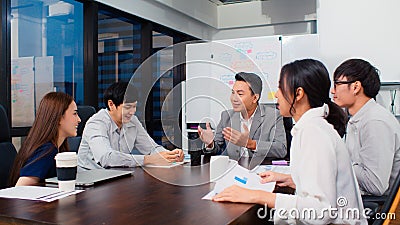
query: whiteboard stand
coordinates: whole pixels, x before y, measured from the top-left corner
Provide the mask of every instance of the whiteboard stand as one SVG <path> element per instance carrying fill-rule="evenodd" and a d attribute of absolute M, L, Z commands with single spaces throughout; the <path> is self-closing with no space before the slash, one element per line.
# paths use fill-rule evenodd
<path fill-rule="evenodd" d="M 181 83 L 181 87 L 182 95 L 181 93 L 182 100 L 181 98 L 182 106 L 181 110 L 182 110 L 181 116 L 182 122 L 181 120 L 182 128 L 182 149 L 185 155 L 188 154 L 188 136 L 187 132 L 186 115 L 186 83 L 187 82 L 183 81 Z"/>
<path fill-rule="evenodd" d="M 389 110 L 391 113 L 397 117 L 397 119 L 400 119 L 400 82 L 381 82 L 381 87 L 379 92 L 377 96 L 376 97 L 376 101 L 385 108 Z"/>

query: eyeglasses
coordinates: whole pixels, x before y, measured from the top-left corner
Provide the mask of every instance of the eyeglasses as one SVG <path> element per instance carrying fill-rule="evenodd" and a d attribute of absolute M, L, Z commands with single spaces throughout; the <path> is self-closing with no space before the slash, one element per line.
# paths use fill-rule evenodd
<path fill-rule="evenodd" d="M 343 84 L 350 84 L 356 82 L 356 80 L 352 81 L 348 81 L 334 80 L 334 88 L 336 89 L 337 86 Z"/>

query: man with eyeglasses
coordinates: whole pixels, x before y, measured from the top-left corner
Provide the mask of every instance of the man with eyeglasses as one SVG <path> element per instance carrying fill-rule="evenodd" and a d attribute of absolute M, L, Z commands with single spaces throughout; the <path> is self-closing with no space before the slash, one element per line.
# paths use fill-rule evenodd
<path fill-rule="evenodd" d="M 380 80 L 377 69 L 368 62 L 361 59 L 349 59 L 341 64 L 334 72 L 334 86 L 331 90 L 336 104 L 347 109 L 351 117 L 348 122 L 347 131 L 345 139 L 353 164 L 353 168 L 355 172 L 362 194 L 379 196 L 387 194 L 391 190 L 394 181 L 400 169 L 400 125 L 394 116 L 387 110 L 378 104 L 374 100 L 380 89 Z"/>

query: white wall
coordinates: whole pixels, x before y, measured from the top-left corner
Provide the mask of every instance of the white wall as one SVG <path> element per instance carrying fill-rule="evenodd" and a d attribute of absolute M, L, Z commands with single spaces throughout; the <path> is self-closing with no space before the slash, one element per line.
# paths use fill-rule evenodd
<path fill-rule="evenodd" d="M 233 4 L 222 5 L 218 6 L 218 31 L 213 35 L 212 39 L 214 40 L 261 36 L 272 35 L 305 34 L 312 33 L 313 29 L 312 24 L 306 21 L 316 21 L 316 0 L 271 0 L 267 1 L 256 1 Z"/>
<path fill-rule="evenodd" d="M 96 1 L 110 6 L 137 16 L 160 24 L 173 29 L 193 36 L 202 39 L 209 40 L 216 31 L 216 29 L 211 26 L 178 11 L 170 7 L 175 5 L 165 0 L 136 0 L 132 1 L 122 0 L 98 0 Z M 178 9 L 183 10 L 189 8 L 187 7 L 181 7 Z M 202 13 L 194 13 L 198 15 Z M 199 8 L 200 11 L 203 8 Z M 189 14 L 191 12 L 186 12 Z"/>
<path fill-rule="evenodd" d="M 271 17 L 265 13 L 263 13 L 262 3 L 260 0 L 255 2 L 246 2 L 238 4 L 232 4 L 222 5 L 218 6 L 218 29 L 231 28 L 237 28 L 270 24 L 271 24 Z"/>
<path fill-rule="evenodd" d="M 337 0 L 333 1 L 319 0 L 317 12 L 318 20 L 318 32 L 320 36 L 320 43 L 321 51 L 326 61 L 331 72 L 344 60 L 351 57 L 359 57 L 365 59 L 373 64 L 381 70 L 381 81 L 400 81 L 400 12 L 400 0 Z"/>
<path fill-rule="evenodd" d="M 230 4 L 218 6 L 218 29 L 231 28 L 240 28 L 252 26 L 262 26 L 274 24 L 289 23 L 297 22 L 312 18 L 315 19 L 316 7 L 316 0 L 271 0 L 267 1 L 258 1 L 246 2 L 238 4 Z"/>
<path fill-rule="evenodd" d="M 125 0 L 97 0 L 97 1 L 121 10 L 196 37 L 205 40 L 213 40 L 272 35 L 281 34 L 306 34 L 311 33 L 312 27 L 305 21 L 315 20 L 316 10 L 316 0 L 276 0 L 247 2 L 235 4 L 219 5 L 207 0 L 137 0 L 129 2 Z"/>
<path fill-rule="evenodd" d="M 215 28 L 217 28 L 218 23 L 217 16 L 217 9 L 216 4 L 210 1 L 206 0 L 198 0 L 194 1 L 184 0 L 154 0 L 180 12 L 199 21 Z"/>
<path fill-rule="evenodd" d="M 275 25 L 256 26 L 233 29 L 220 29 L 212 36 L 212 40 L 218 40 L 229 39 L 249 37 L 259 37 L 263 36 L 282 35 L 308 34 L 313 33 L 314 29 L 314 24 L 310 22 L 306 23 L 291 23 Z"/>

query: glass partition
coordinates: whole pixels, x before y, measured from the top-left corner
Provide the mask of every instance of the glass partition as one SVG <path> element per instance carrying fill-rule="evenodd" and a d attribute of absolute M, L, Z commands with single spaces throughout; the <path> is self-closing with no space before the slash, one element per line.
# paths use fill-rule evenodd
<path fill-rule="evenodd" d="M 11 105 L 12 127 L 27 127 L 32 125 L 35 114 L 35 110 L 38 106 L 41 99 L 46 93 L 53 91 L 58 91 L 67 93 L 73 96 L 78 105 L 83 103 L 83 4 L 75 1 L 41 0 L 11 0 Z"/>
<path fill-rule="evenodd" d="M 100 10 L 98 14 L 98 94 L 99 108 L 104 108 L 103 97 L 104 90 L 113 83 L 120 80 L 128 82 L 130 79 L 133 73 L 140 64 L 141 58 L 141 24 L 135 21 L 130 20 L 124 17 L 118 16 L 104 10 Z"/>

